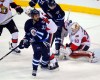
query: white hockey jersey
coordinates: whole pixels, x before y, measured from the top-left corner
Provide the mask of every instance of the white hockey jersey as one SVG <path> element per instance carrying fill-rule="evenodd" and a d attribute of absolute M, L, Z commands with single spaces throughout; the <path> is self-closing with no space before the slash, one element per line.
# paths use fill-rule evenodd
<path fill-rule="evenodd" d="M 90 46 L 90 39 L 88 34 L 81 26 L 80 29 L 74 34 L 72 34 L 72 31 L 70 25 L 71 27 L 71 23 L 68 27 L 66 24 L 66 23 L 65 21 L 65 25 L 68 31 L 69 35 L 69 37 L 71 45 L 70 46 L 72 50 L 75 50 L 81 45 L 85 46 L 84 45 Z"/>
<path fill-rule="evenodd" d="M 12 1 L 14 0 L 4 0 L 4 2 L 0 2 L 0 11 L 1 13 L 1 7 L 3 7 L 7 9 L 7 13 L 5 14 L 0 13 L 0 20 L 0 24 L 7 19 L 12 16 L 12 15 L 10 7 L 10 3 L 14 2 Z M 11 19 L 8 20 L 1 25 L 3 25 L 7 24 Z"/>
<path fill-rule="evenodd" d="M 46 20 L 47 30 L 49 33 L 55 33 L 56 32 L 58 27 L 57 26 L 53 21 L 52 19 L 48 19 L 45 15 L 45 13 L 40 12 L 40 17 Z"/>

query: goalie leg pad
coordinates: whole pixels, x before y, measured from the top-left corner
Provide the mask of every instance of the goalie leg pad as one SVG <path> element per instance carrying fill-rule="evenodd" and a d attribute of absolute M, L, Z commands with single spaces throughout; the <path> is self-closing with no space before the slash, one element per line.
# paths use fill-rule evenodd
<path fill-rule="evenodd" d="M 75 59 L 83 57 L 87 57 L 89 62 L 92 62 L 93 58 L 95 58 L 94 53 L 89 51 L 74 51 L 73 53 L 69 55 L 70 57 Z"/>

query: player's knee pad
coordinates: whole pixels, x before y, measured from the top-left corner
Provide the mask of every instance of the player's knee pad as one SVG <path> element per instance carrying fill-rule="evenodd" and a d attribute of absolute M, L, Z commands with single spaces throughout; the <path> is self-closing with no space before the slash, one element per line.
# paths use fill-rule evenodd
<path fill-rule="evenodd" d="M 18 39 L 18 32 L 14 32 L 13 34 L 12 32 L 12 39 Z"/>
<path fill-rule="evenodd" d="M 12 32 L 12 43 L 17 43 L 18 41 L 18 32 L 14 32 L 13 34 Z"/>

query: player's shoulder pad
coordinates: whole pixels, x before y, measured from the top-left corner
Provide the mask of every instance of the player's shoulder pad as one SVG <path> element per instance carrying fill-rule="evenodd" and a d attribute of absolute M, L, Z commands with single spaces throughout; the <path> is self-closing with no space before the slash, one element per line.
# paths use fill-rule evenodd
<path fill-rule="evenodd" d="M 28 27 L 29 27 L 30 23 L 31 25 L 32 19 L 29 19 L 25 22 L 24 29 Z"/>
<path fill-rule="evenodd" d="M 25 23 L 26 24 L 30 23 L 31 21 L 32 23 L 32 19 L 28 19 Z"/>

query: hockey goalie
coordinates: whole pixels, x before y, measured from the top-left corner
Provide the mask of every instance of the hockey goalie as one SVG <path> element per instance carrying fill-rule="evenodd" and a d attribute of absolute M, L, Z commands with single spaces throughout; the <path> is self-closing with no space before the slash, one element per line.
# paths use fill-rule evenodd
<path fill-rule="evenodd" d="M 94 53 L 90 51 L 87 50 L 90 48 L 90 38 L 87 32 L 76 22 L 69 21 L 65 21 L 65 27 L 68 31 L 70 41 L 69 45 L 67 42 L 66 45 L 67 46 L 63 46 L 62 44 L 60 51 L 61 49 L 60 59 L 64 58 L 73 59 L 85 58 L 90 62 L 92 62 L 94 57 Z"/>

